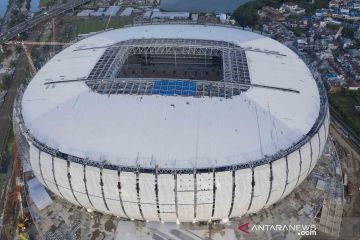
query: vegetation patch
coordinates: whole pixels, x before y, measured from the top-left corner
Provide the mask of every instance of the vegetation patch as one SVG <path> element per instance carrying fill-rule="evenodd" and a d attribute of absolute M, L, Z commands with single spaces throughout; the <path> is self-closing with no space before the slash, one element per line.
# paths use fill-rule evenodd
<path fill-rule="evenodd" d="M 56 0 L 40 0 L 40 7 L 45 7 L 54 5 L 55 1 Z"/>
<path fill-rule="evenodd" d="M 94 19 L 85 19 L 77 21 L 76 20 L 75 27 L 75 31 L 76 35 L 81 34 L 87 34 L 87 33 L 100 31 L 105 29 L 108 19 L 106 18 L 98 18 Z M 114 29 L 123 27 L 124 25 L 132 23 L 130 18 L 118 17 L 113 17 L 110 22 L 108 26 L 108 28 L 114 28 Z"/>
<path fill-rule="evenodd" d="M 328 95 L 329 103 L 342 119 L 353 131 L 359 135 L 360 135 L 360 113 L 355 110 L 354 106 L 356 105 L 360 105 L 360 91 L 353 91 L 345 90 L 345 89 L 338 93 L 331 93 Z"/>
<path fill-rule="evenodd" d="M 270 6 L 275 8 L 279 8 L 283 3 L 289 1 L 281 0 L 254 0 L 256 1 L 251 1 L 244 4 L 238 7 L 235 11 L 233 15 L 236 20 L 241 26 L 246 27 L 254 27 L 259 24 L 259 17 L 257 13 L 258 10 L 265 6 Z M 306 0 L 293 0 L 292 3 L 296 4 L 300 7 L 305 9 L 306 13 L 305 15 L 313 15 L 317 9 L 324 8 L 328 6 L 328 0 L 315 0 L 313 4 Z"/>
<path fill-rule="evenodd" d="M 0 76 L 0 91 L 3 91 L 8 89 L 10 85 L 11 78 L 12 77 L 6 74 L 2 75 L 4 76 Z"/>
<path fill-rule="evenodd" d="M 5 173 L 0 173 L 0 189 L 2 189 L 4 184 L 5 183 L 7 174 Z"/>

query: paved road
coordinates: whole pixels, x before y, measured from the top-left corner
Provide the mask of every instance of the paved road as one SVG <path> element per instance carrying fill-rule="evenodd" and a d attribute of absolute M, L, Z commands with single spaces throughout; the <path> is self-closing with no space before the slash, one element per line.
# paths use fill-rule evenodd
<path fill-rule="evenodd" d="M 5 147 L 6 141 L 11 125 L 11 120 L 13 105 L 14 100 L 16 96 L 18 87 L 20 86 L 24 78 L 25 74 L 26 67 L 28 64 L 26 58 L 24 54 L 20 54 L 16 69 L 13 78 L 11 82 L 7 93 L 4 100 L 3 104 L 0 109 L 0 157 Z"/>
<path fill-rule="evenodd" d="M 342 163 L 343 170 L 348 174 L 348 178 L 352 181 L 354 185 L 353 194 L 351 198 L 347 197 L 346 199 L 346 203 L 344 207 L 343 219 L 343 224 L 340 233 L 341 239 L 359 239 L 358 231 L 360 222 L 360 193 L 359 189 L 360 185 L 360 155 L 358 151 L 359 149 L 351 142 L 348 141 L 350 140 L 345 138 L 338 132 L 337 132 L 336 128 L 330 127 L 330 134 L 334 137 L 341 147 L 345 148 L 350 154 L 346 156 Z"/>

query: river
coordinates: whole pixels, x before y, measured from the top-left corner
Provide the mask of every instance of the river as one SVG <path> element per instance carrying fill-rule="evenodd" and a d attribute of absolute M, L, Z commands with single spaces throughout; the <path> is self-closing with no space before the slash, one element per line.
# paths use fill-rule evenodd
<path fill-rule="evenodd" d="M 0 18 L 3 18 L 6 12 L 8 3 L 9 0 L 0 0 Z M 31 12 L 36 13 L 34 12 L 39 12 L 40 10 L 39 6 L 40 2 L 40 0 L 31 0 L 30 8 Z"/>
<path fill-rule="evenodd" d="M 235 11 L 237 7 L 251 0 L 161 0 L 160 8 L 166 11 L 179 11 L 200 12 L 204 12 L 225 13 L 231 13 Z"/>
<path fill-rule="evenodd" d="M 40 6 L 40 0 L 31 0 L 30 8 L 31 12 L 35 13 L 40 11 L 39 4 Z"/>
<path fill-rule="evenodd" d="M 0 0 L 0 18 L 3 18 L 6 12 L 7 8 L 8 0 Z"/>

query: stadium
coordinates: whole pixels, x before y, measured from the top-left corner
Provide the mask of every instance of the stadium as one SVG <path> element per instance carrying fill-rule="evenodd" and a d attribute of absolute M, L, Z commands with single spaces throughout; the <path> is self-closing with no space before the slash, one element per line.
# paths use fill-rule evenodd
<path fill-rule="evenodd" d="M 102 32 L 88 37 L 66 48 L 49 60 L 19 93 L 14 109 L 14 128 L 22 157 L 30 162 L 35 176 L 49 190 L 59 197 L 84 208 L 129 219 L 166 222 L 189 222 L 223 220 L 257 212 L 271 206 L 291 193 L 310 173 L 321 156 L 328 135 L 329 117 L 326 95 L 322 85 L 299 56 L 287 47 L 276 41 L 261 34 L 235 27 L 182 24 L 160 24 L 135 26 Z"/>

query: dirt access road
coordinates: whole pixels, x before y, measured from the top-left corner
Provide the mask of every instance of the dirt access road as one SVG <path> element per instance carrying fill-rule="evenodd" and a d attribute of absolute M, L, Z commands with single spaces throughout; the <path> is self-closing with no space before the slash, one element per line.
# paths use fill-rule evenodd
<path fill-rule="evenodd" d="M 23 81 L 26 75 L 26 71 L 28 63 L 26 58 L 24 54 L 20 54 L 14 75 L 13 79 L 10 81 L 10 85 L 4 100 L 3 104 L 0 109 L 0 158 L 4 150 L 6 142 L 11 126 L 12 122 L 11 118 L 12 118 L 13 105 L 15 98 L 17 94 L 17 90 Z"/>
<path fill-rule="evenodd" d="M 330 132 L 331 136 L 335 139 L 342 149 L 339 149 L 338 152 L 344 150 L 343 154 L 339 153 L 343 172 L 348 174 L 348 179 L 353 182 L 354 186 L 353 193 L 351 197 L 346 196 L 346 193 L 344 193 L 346 200 L 344 207 L 342 228 L 340 232 L 340 238 L 338 239 L 350 240 L 354 239 L 358 240 L 360 235 L 360 190 L 359 192 L 360 184 L 360 149 L 354 149 L 354 145 L 349 143 L 341 134 L 339 134 L 333 126 L 330 126 Z"/>

